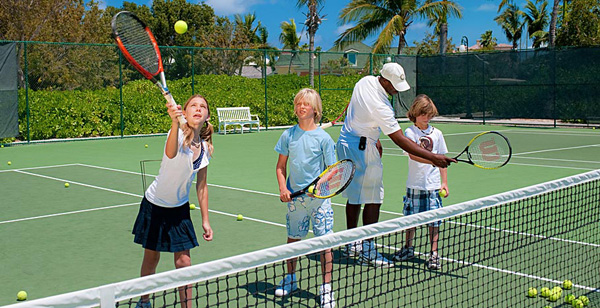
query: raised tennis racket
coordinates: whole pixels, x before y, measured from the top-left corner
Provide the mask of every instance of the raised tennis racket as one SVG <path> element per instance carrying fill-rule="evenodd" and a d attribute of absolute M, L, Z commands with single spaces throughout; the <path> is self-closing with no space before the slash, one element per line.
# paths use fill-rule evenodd
<path fill-rule="evenodd" d="M 345 114 L 348 107 L 350 103 L 348 103 L 340 115 L 333 121 L 326 123 L 323 124 L 322 123 L 321 128 L 324 129 L 331 127 L 337 123 Z"/>
<path fill-rule="evenodd" d="M 154 83 L 159 89 L 169 104 L 176 105 L 175 101 L 167 87 L 159 48 L 154 36 L 149 28 L 144 22 L 131 12 L 125 11 L 121 11 L 114 16 L 111 23 L 113 35 L 119 48 L 128 62 L 132 65 L 145 77 Z M 181 125 L 188 123 L 182 115 L 178 118 Z"/>
<path fill-rule="evenodd" d="M 291 199 L 306 193 L 312 194 L 316 198 L 324 199 L 330 198 L 340 193 L 347 188 L 353 177 L 355 170 L 355 166 L 352 160 L 346 159 L 337 162 L 326 169 L 312 182 L 303 189 L 295 192 L 290 195 Z"/>
<path fill-rule="evenodd" d="M 508 140 L 506 137 L 499 133 L 494 131 L 487 131 L 479 134 L 472 138 L 463 151 L 454 158 L 458 161 L 467 163 L 483 169 L 497 169 L 507 164 L 512 156 L 512 149 Z M 463 159 L 459 159 L 464 153 L 466 157 Z"/>

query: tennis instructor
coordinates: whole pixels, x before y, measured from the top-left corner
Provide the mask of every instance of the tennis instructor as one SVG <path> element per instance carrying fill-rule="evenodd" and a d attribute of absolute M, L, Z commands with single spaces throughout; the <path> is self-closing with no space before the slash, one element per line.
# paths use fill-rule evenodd
<path fill-rule="evenodd" d="M 350 159 L 356 164 L 356 170 L 354 178 L 347 189 L 343 192 L 343 196 L 347 198 L 346 215 L 346 222 L 348 230 L 357 227 L 362 203 L 364 204 L 363 225 L 367 225 L 378 222 L 380 209 L 384 197 L 383 178 L 383 168 L 381 158 L 382 148 L 379 138 L 381 132 L 390 137 L 393 142 L 408 153 L 427 159 L 438 167 L 445 168 L 455 160 L 440 154 L 435 154 L 420 147 L 414 142 L 405 137 L 396 119 L 388 97 L 410 89 L 402 66 L 396 63 L 385 63 L 381 71 L 381 76 L 366 76 L 359 80 L 355 85 L 344 122 L 336 148 L 338 159 Z M 376 250 L 372 240 L 365 240 L 362 244 L 356 243 L 347 245 L 344 251 L 345 255 L 360 256 L 361 263 L 379 266 L 393 266 L 392 262 L 380 255 Z"/>

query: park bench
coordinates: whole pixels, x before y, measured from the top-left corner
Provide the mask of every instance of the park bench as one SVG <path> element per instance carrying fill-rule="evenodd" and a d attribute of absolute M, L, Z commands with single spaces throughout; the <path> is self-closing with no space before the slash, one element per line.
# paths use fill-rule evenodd
<path fill-rule="evenodd" d="M 227 126 L 234 126 L 234 132 L 238 126 L 240 126 L 242 135 L 244 130 L 244 126 L 248 125 L 248 130 L 251 131 L 253 125 L 256 125 L 257 131 L 260 131 L 260 121 L 257 115 L 250 114 L 250 107 L 229 107 L 225 108 L 217 108 L 218 122 L 218 132 L 221 133 L 226 134 L 227 130 Z"/>

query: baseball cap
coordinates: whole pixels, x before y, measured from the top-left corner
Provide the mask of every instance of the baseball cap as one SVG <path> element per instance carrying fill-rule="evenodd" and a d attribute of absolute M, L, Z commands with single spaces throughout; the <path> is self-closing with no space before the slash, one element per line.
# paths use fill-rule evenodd
<path fill-rule="evenodd" d="M 405 75 L 403 67 L 397 63 L 385 63 L 381 71 L 381 76 L 390 81 L 395 89 L 400 92 L 406 91 L 410 89 L 410 86 L 406 80 L 406 75 Z"/>

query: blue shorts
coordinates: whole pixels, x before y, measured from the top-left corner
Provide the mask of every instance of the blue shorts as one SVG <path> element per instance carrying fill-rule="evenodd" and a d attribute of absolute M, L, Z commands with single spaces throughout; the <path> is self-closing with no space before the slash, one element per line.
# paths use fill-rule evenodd
<path fill-rule="evenodd" d="M 330 199 L 323 199 L 313 198 L 306 196 L 299 196 L 288 203 L 287 226 L 288 238 L 295 239 L 301 239 L 307 236 L 311 220 L 312 220 L 314 236 L 320 236 L 333 233 L 333 212 Z"/>
<path fill-rule="evenodd" d="M 406 196 L 404 196 L 404 207 L 403 214 L 406 216 L 423 212 L 437 209 L 442 208 L 442 201 L 439 195 L 439 190 L 422 190 L 407 188 Z M 443 221 L 436 221 L 427 225 L 431 227 L 439 227 Z"/>

